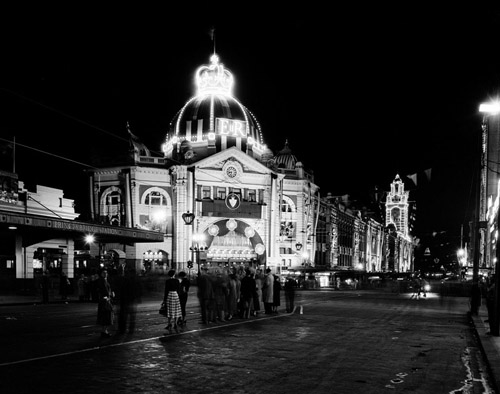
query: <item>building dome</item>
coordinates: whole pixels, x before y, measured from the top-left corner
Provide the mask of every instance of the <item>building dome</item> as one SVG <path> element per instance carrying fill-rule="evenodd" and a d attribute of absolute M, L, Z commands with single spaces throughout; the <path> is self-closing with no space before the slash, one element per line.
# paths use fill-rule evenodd
<path fill-rule="evenodd" d="M 190 142 L 192 149 L 190 156 L 199 159 L 228 148 L 235 146 L 248 153 L 251 151 L 254 156 L 260 156 L 265 150 L 260 126 L 254 115 L 232 95 L 232 89 L 234 82 L 232 74 L 220 63 L 218 57 L 215 53 L 211 58 L 211 65 L 199 67 L 195 74 L 195 81 L 197 89 L 196 95 L 187 101 L 171 121 L 164 148 L 164 152 L 167 157 L 175 157 L 180 155 L 182 160 L 181 144 L 185 141 Z"/>
<path fill-rule="evenodd" d="M 288 145 L 288 141 L 286 141 L 284 148 L 275 155 L 273 159 L 274 165 L 279 169 L 295 170 L 297 165 L 298 161 L 295 155 L 293 155 L 291 150 Z"/>

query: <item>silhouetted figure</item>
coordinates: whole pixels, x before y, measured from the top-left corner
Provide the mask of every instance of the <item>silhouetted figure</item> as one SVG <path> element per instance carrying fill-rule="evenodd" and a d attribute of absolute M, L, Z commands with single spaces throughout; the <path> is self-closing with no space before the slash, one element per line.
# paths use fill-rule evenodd
<path fill-rule="evenodd" d="M 213 287 L 212 280 L 206 269 L 201 269 L 201 275 L 198 277 L 197 282 L 198 291 L 197 293 L 199 300 L 200 304 L 201 314 L 202 323 L 207 324 L 215 320 L 215 296 Z"/>
<path fill-rule="evenodd" d="M 177 323 L 182 326 L 187 323 L 186 314 L 186 307 L 190 286 L 190 282 L 186 275 L 184 271 L 178 273 L 178 278 L 180 282 L 179 290 L 178 292 L 181 309 L 182 316 Z"/>
<path fill-rule="evenodd" d="M 142 286 L 135 269 L 132 268 L 125 271 L 125 275 L 120 282 L 119 299 L 118 329 L 118 333 L 122 334 L 126 332 L 128 322 L 128 327 L 129 333 L 134 333 L 136 325 L 137 306 L 142 300 Z"/>
<path fill-rule="evenodd" d="M 296 283 L 295 279 L 291 277 L 287 277 L 284 287 L 285 296 L 286 310 L 287 313 L 292 313 L 294 309 L 295 289 L 297 284 Z"/>
<path fill-rule="evenodd" d="M 48 303 L 49 301 L 49 290 L 52 286 L 50 275 L 49 271 L 44 271 L 43 274 L 41 282 L 42 298 L 42 302 L 44 303 Z"/>
<path fill-rule="evenodd" d="M 108 280 L 108 271 L 104 269 L 101 273 L 101 277 L 97 281 L 98 300 L 97 319 L 97 324 L 102 326 L 101 337 L 110 337 L 111 335 L 108 330 L 109 326 L 113 325 L 114 321 L 114 313 L 112 303 L 112 298 L 114 297 L 114 293 Z"/>
<path fill-rule="evenodd" d="M 68 299 L 68 295 L 70 288 L 71 284 L 65 272 L 61 272 L 59 289 L 59 293 L 61 297 L 62 300 L 66 300 Z"/>

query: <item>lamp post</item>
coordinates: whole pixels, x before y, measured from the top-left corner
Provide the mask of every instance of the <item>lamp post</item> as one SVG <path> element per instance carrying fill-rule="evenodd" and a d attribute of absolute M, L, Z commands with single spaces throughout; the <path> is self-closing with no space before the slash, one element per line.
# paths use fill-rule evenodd
<path fill-rule="evenodd" d="M 489 194 L 490 181 L 488 173 L 483 174 L 484 169 L 487 168 L 486 164 L 495 158 L 489 156 L 492 147 L 496 152 L 499 148 L 497 140 L 497 146 L 491 146 L 490 138 L 490 134 L 486 123 L 489 117 L 498 115 L 500 112 L 500 102 L 482 103 L 479 108 L 479 112 L 483 113 L 483 124 L 481 130 L 481 137 L 479 141 L 480 149 L 479 166 L 477 170 L 478 182 L 476 189 L 476 204 L 473 233 L 474 239 L 473 248 L 473 273 L 471 299 L 471 314 L 477 315 L 481 299 L 481 295 L 479 287 L 479 273 L 480 247 L 481 229 L 486 225 L 485 208 L 485 199 L 487 194 Z"/>
<path fill-rule="evenodd" d="M 203 234 L 194 234 L 193 237 L 193 241 L 192 245 L 190 249 L 192 253 L 192 258 L 194 261 L 194 254 L 196 254 L 196 262 L 198 266 L 197 268 L 198 270 L 198 277 L 199 277 L 201 273 L 201 269 L 200 252 L 205 250 L 208 248 L 207 247 L 200 245 L 204 242 L 205 238 Z"/>
<path fill-rule="evenodd" d="M 497 181 L 498 165 L 499 160 L 498 151 L 500 147 L 500 101 L 480 104 L 479 111 L 484 114 L 482 132 L 486 134 L 486 145 L 484 154 L 486 155 L 483 159 L 483 165 L 488 165 L 488 170 L 494 173 L 494 180 Z M 488 312 L 488 318 L 490 321 L 491 335 L 500 336 L 499 328 L 500 324 L 499 308 L 500 304 L 500 288 L 499 284 L 500 276 L 500 261 L 499 263 L 500 252 L 498 249 L 500 246 L 500 242 L 497 238 L 496 243 L 496 250 L 494 262 L 494 274 L 495 288 L 493 296 L 493 302 L 492 306 Z M 491 186 L 493 191 L 499 191 L 496 184 L 486 176 L 484 178 L 486 182 L 486 195 L 493 195 L 495 200 L 499 198 L 498 192 L 496 196 L 487 188 Z M 498 211 L 494 221 L 498 230 Z M 495 166 L 491 171 L 489 169 L 491 165 Z M 476 259 L 473 263 L 476 264 Z M 474 269 L 473 274 L 476 274 Z"/>

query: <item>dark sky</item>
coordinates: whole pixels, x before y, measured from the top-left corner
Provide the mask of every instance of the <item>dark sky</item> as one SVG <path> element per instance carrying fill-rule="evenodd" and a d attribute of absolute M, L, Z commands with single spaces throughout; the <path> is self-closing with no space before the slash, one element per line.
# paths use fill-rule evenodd
<path fill-rule="evenodd" d="M 287 139 L 294 154 L 313 172 L 322 193 L 364 195 L 377 186 L 386 191 L 396 174 L 400 174 L 418 207 L 417 226 L 421 231 L 460 231 L 460 225 L 470 220 L 472 177 L 481 122 L 478 105 L 497 95 L 500 83 L 499 8 L 471 5 L 449 8 L 432 5 L 380 6 L 291 6 L 273 10 L 253 4 L 244 9 L 213 2 L 210 8 L 190 3 L 185 9 L 139 5 L 111 8 L 53 8 L 49 7 L 2 10 L 0 102 L 2 109 L 1 138 L 16 136 L 17 142 L 61 157 L 18 146 L 15 167 L 22 180 L 65 189 L 67 198 L 80 198 L 86 186 L 82 170 L 95 150 L 108 153 L 127 148 L 126 121 L 151 150 L 159 151 L 171 118 L 194 93 L 193 78 L 196 68 L 207 63 L 214 48 L 209 33 L 215 27 L 215 48 L 223 64 L 235 75 L 235 96 L 256 115 L 262 126 L 266 144 L 277 153 Z M 405 176 L 418 173 L 416 187 Z M 422 171 L 432 169 L 430 182 L 426 182 Z"/>

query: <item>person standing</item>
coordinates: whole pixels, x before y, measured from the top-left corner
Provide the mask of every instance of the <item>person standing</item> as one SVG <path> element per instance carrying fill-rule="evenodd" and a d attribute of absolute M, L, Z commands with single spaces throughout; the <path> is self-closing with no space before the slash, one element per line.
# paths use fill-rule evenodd
<path fill-rule="evenodd" d="M 64 271 L 61 272 L 59 287 L 59 293 L 61 297 L 62 300 L 66 301 L 68 298 L 69 289 L 71 284 L 69 280 L 69 279 Z"/>
<path fill-rule="evenodd" d="M 240 316 L 245 319 L 248 319 L 250 315 L 251 306 L 253 302 L 256 285 L 254 276 L 250 268 L 247 268 L 245 272 L 247 274 L 241 279 L 240 298 Z"/>
<path fill-rule="evenodd" d="M 81 274 L 77 282 L 78 294 L 79 300 L 80 302 L 84 302 L 85 301 L 86 289 L 86 284 L 85 275 L 83 274 Z"/>
<path fill-rule="evenodd" d="M 222 322 L 226 321 L 225 320 L 225 316 L 227 301 L 228 288 L 227 277 L 223 274 L 221 272 L 217 272 L 216 275 L 213 286 L 214 286 L 215 306 L 216 310 L 215 314 L 216 319 Z"/>
<path fill-rule="evenodd" d="M 273 294 L 274 278 L 270 268 L 265 269 L 265 275 L 263 285 L 263 296 L 264 308 L 265 314 L 272 314 L 272 306 L 274 301 Z"/>
<path fill-rule="evenodd" d="M 42 302 L 44 303 L 48 303 L 49 301 L 49 289 L 52 287 L 51 284 L 50 274 L 48 270 L 44 270 L 41 282 L 42 298 Z"/>
<path fill-rule="evenodd" d="M 184 271 L 178 273 L 178 278 L 180 282 L 179 290 L 178 294 L 181 308 L 182 317 L 178 320 L 178 324 L 181 326 L 187 323 L 186 314 L 186 308 L 189 290 L 190 288 L 190 282 L 186 275 Z"/>
<path fill-rule="evenodd" d="M 280 303 L 281 295 L 281 291 L 282 287 L 281 286 L 280 277 L 277 275 L 273 275 L 274 280 L 273 283 L 273 299 L 272 312 L 274 313 L 278 313 L 278 307 L 282 304 Z"/>
<path fill-rule="evenodd" d="M 173 327 L 178 334 L 178 319 L 182 317 L 181 307 L 178 294 L 180 285 L 179 279 L 175 278 L 176 271 L 174 269 L 170 269 L 167 274 L 168 277 L 165 283 L 164 302 L 167 307 L 167 324 L 166 329 L 171 333 Z"/>
<path fill-rule="evenodd" d="M 486 304 L 488 316 L 487 323 L 488 321 L 490 330 L 487 334 L 491 334 L 494 328 L 495 310 L 494 311 L 495 297 L 496 291 L 495 276 L 493 275 L 489 277 L 489 279 L 485 296 L 486 300 Z"/>
<path fill-rule="evenodd" d="M 229 276 L 229 282 L 228 289 L 229 291 L 227 299 L 227 315 L 226 320 L 232 320 L 233 316 L 237 315 L 238 311 L 238 304 L 240 297 L 240 286 L 241 284 L 235 272 L 232 272 Z"/>
<path fill-rule="evenodd" d="M 203 268 L 200 275 L 197 280 L 197 285 L 198 289 L 197 293 L 200 305 L 201 313 L 201 319 L 203 324 L 208 324 L 213 321 L 215 321 L 215 298 L 214 291 L 211 278 L 206 268 Z"/>
<path fill-rule="evenodd" d="M 255 288 L 254 296 L 253 311 L 253 315 L 256 316 L 258 315 L 261 309 L 262 297 L 262 293 L 263 279 L 264 277 L 261 270 L 259 269 L 258 269 L 255 274 L 256 290 Z"/>
<path fill-rule="evenodd" d="M 294 305 L 295 293 L 296 282 L 295 279 L 289 276 L 286 280 L 284 287 L 286 306 L 286 312 L 288 313 L 292 313 L 294 309 Z"/>
<path fill-rule="evenodd" d="M 114 292 L 112 291 L 111 286 L 108 280 L 108 271 L 104 269 L 101 273 L 101 277 L 97 281 L 98 304 L 97 313 L 97 324 L 102 327 L 101 334 L 102 339 L 103 338 L 112 336 L 107 329 L 114 324 L 114 314 L 112 300 L 114 296 Z"/>
<path fill-rule="evenodd" d="M 120 283 L 120 289 L 118 321 L 118 334 L 124 334 L 126 330 L 128 322 L 129 333 L 134 333 L 136 324 L 137 304 L 142 302 L 142 287 L 139 279 L 136 274 L 136 270 L 133 268 L 125 270 L 125 275 Z"/>

